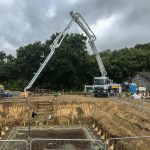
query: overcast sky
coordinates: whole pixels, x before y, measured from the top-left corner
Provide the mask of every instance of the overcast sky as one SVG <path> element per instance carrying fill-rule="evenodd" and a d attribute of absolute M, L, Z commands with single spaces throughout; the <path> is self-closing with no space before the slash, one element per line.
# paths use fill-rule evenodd
<path fill-rule="evenodd" d="M 70 20 L 69 11 L 79 12 L 87 22 L 95 34 L 97 38 L 96 44 L 99 51 L 106 49 L 115 49 L 127 47 L 131 47 L 138 43 L 143 43 L 150 42 L 150 0 L 0 0 L 0 49 L 6 52 L 15 55 L 16 49 L 29 43 L 32 43 L 39 40 L 43 42 L 51 36 L 52 33 L 61 32 Z M 81 31 L 78 27 L 74 25 L 70 32 L 74 32 L 81 33 Z"/>

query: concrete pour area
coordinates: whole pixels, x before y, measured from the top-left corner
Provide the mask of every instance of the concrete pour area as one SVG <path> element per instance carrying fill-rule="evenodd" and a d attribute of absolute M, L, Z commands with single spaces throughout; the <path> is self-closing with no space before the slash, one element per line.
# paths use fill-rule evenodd
<path fill-rule="evenodd" d="M 37 127 L 32 127 L 30 135 L 30 138 L 31 140 L 35 138 L 42 138 L 59 139 L 73 139 L 71 138 L 78 139 L 89 139 L 93 138 L 86 128 L 82 127 L 64 127 L 54 126 L 52 127 L 41 127 L 43 128 Z M 28 128 L 18 127 L 16 130 L 14 136 L 13 134 L 11 139 L 26 139 L 27 141 L 28 137 Z"/>
<path fill-rule="evenodd" d="M 95 138 L 88 128 L 79 126 L 69 126 L 71 127 L 63 126 L 64 127 L 56 126 L 51 126 L 47 127 L 43 126 L 41 127 L 32 127 L 30 134 L 30 137 L 28 137 L 28 127 L 18 127 L 12 130 L 11 130 L 9 138 L 11 140 L 25 140 L 32 145 L 30 145 L 32 149 L 32 150 L 36 150 L 57 149 L 62 149 L 66 150 L 66 149 L 70 148 L 74 150 L 84 149 L 88 150 L 93 149 L 92 147 L 95 140 L 94 141 Z M 0 146 L 0 149 L 5 149 L 9 150 L 15 149 L 14 144 L 9 143 L 5 142 L 7 143 L 2 143 L 4 144 Z M 20 146 L 22 150 L 25 149 L 24 143 L 23 142 L 21 143 L 20 141 Z M 16 148 L 16 150 L 18 150 L 18 148 Z"/>

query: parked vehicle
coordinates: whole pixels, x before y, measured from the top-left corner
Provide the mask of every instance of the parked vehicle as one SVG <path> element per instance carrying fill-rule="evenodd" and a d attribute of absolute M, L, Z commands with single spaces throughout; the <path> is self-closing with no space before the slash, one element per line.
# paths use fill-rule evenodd
<path fill-rule="evenodd" d="M 9 90 L 5 90 L 3 85 L 1 83 L 0 86 L 0 97 L 8 97 L 12 96 L 11 91 Z"/>

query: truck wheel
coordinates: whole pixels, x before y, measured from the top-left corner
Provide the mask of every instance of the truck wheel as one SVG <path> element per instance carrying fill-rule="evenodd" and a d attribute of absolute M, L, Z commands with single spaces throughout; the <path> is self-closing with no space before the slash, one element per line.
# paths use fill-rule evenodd
<path fill-rule="evenodd" d="M 110 93 L 107 93 L 107 98 L 110 97 Z"/>
<path fill-rule="evenodd" d="M 94 94 L 94 97 L 97 97 L 97 94 Z"/>

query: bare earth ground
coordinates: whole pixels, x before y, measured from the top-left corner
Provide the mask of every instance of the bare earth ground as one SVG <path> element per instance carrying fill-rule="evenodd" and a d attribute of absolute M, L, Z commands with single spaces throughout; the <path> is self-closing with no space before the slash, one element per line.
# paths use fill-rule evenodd
<path fill-rule="evenodd" d="M 145 112 L 137 110 L 132 103 L 133 106 L 130 106 L 127 102 L 127 104 L 122 103 L 117 97 L 115 98 L 99 98 L 88 97 L 76 95 L 62 95 L 57 98 L 56 103 L 56 110 L 59 105 L 63 107 L 63 109 L 61 109 L 61 114 L 67 115 L 67 111 L 69 113 L 67 109 L 68 106 L 71 107 L 70 105 L 74 106 L 73 105 L 77 104 L 81 105 L 86 116 L 92 116 L 104 127 L 114 135 L 125 136 L 135 136 L 150 135 L 150 112 Z M 20 103 L 14 103 L 14 105 L 5 105 L 1 101 L 0 106 L 0 124 L 7 124 L 8 121 L 10 125 L 11 124 L 18 123 L 26 117 L 26 104 Z M 29 101 L 51 101 L 53 100 L 53 96 L 45 96 L 41 97 L 30 97 Z M 145 101 L 144 106 L 150 110 L 150 102 L 146 102 Z M 58 116 L 58 114 L 60 112 L 56 112 Z M 65 109 L 63 106 L 65 106 L 66 105 Z"/>
<path fill-rule="evenodd" d="M 146 102 L 142 103 L 142 101 L 138 101 L 127 99 L 122 99 L 117 97 L 105 98 L 95 98 L 90 96 L 76 95 L 63 95 L 56 97 L 54 101 L 54 96 L 49 96 L 31 97 L 29 98 L 30 104 L 30 109 L 34 110 L 37 105 L 37 103 L 42 101 L 43 102 L 47 101 L 48 102 L 53 102 L 53 115 L 58 117 L 59 116 L 65 116 L 69 117 L 73 116 L 76 117 L 77 115 L 77 108 L 81 108 L 83 111 L 83 115 L 86 116 L 90 116 L 94 119 L 109 133 L 114 137 L 137 136 L 150 136 L 150 102 Z M 25 103 L 22 103 L 20 98 L 19 103 L 15 103 L 15 102 L 7 104 L 2 102 L 0 104 L 0 126 L 9 125 L 19 124 L 22 120 L 27 119 L 27 109 Z M 17 100 L 17 98 L 12 100 L 13 101 Z M 38 111 L 38 108 L 36 108 L 36 111 Z"/>

